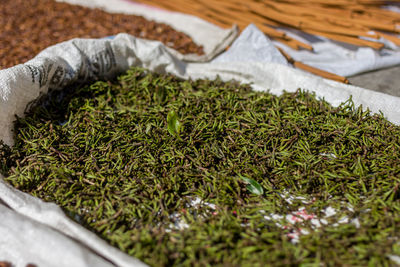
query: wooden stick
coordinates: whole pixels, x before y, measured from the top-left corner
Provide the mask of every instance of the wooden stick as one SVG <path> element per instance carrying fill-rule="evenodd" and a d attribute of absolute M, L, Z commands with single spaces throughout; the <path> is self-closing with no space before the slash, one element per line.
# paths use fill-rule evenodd
<path fill-rule="evenodd" d="M 288 36 L 287 39 L 287 41 L 289 41 L 294 44 L 295 44 L 300 48 L 307 49 L 305 50 L 313 51 L 313 47 L 310 45 L 302 42 L 294 38 L 292 38 Z"/>
<path fill-rule="evenodd" d="M 274 40 L 278 41 L 283 44 L 295 50 L 300 50 L 300 46 L 296 43 L 291 40 L 284 39 L 280 38 L 271 38 Z"/>
<path fill-rule="evenodd" d="M 349 84 L 349 82 L 347 78 L 325 71 L 319 69 L 303 63 L 301 62 L 295 61 L 293 65 L 297 68 L 307 71 L 314 74 L 322 77 L 325 78 L 333 80 L 347 84 Z"/>
<path fill-rule="evenodd" d="M 322 77 L 325 78 L 333 80 L 347 84 L 349 83 L 348 79 L 344 77 L 313 67 L 298 61 L 296 61 L 280 48 L 277 49 L 281 52 L 281 53 L 287 60 L 290 63 L 295 67 L 306 71 Z"/>
<path fill-rule="evenodd" d="M 313 30 L 305 30 L 305 32 L 312 34 L 321 36 L 337 41 L 352 44 L 358 46 L 364 46 L 379 50 L 383 48 L 385 44 L 376 42 L 361 39 L 352 37 L 336 35 L 323 32 L 321 32 Z"/>
<path fill-rule="evenodd" d="M 379 35 L 388 40 L 394 43 L 395 45 L 400 46 L 400 38 L 393 35 L 387 34 L 382 32 L 378 32 Z"/>

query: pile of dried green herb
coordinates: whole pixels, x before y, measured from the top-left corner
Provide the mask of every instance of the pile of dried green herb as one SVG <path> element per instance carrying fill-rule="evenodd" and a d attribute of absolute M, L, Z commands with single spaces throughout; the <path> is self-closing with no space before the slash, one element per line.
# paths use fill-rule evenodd
<path fill-rule="evenodd" d="M 18 189 L 59 205 L 73 218 L 115 246 L 151 265 L 158 266 L 176 265 L 273 266 L 306 264 L 331 266 L 342 265 L 390 265 L 400 253 L 399 237 L 400 219 L 399 191 L 400 175 L 400 128 L 385 120 L 382 116 L 356 109 L 350 100 L 336 109 L 306 92 L 286 93 L 278 97 L 267 93 L 251 91 L 249 86 L 217 81 L 183 81 L 171 76 L 153 74 L 135 67 L 115 80 L 60 92 L 55 91 L 41 98 L 30 110 L 24 119 L 18 117 L 15 127 L 15 147 L 2 146 L 1 170 L 8 176 L 6 180 Z"/>

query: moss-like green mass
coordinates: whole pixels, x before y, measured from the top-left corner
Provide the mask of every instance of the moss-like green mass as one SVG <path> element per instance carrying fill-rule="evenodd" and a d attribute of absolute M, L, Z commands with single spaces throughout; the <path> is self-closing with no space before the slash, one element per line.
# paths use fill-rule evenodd
<path fill-rule="evenodd" d="M 15 125 L 15 147 L 0 146 L 0 170 L 7 175 L 6 181 L 23 191 L 61 206 L 67 214 L 121 250 L 153 266 L 185 265 L 190 266 L 281 266 L 285 265 L 340 266 L 346 265 L 373 266 L 394 264 L 389 257 L 399 254 L 400 216 L 399 194 L 400 174 L 400 128 L 385 120 L 382 116 L 358 109 L 349 101 L 336 108 L 306 92 L 285 93 L 278 97 L 267 93 L 251 91 L 249 86 L 208 80 L 184 81 L 171 76 L 154 74 L 135 67 L 113 81 L 100 81 L 93 84 L 43 96 L 30 108 L 25 118 L 18 118 Z"/>

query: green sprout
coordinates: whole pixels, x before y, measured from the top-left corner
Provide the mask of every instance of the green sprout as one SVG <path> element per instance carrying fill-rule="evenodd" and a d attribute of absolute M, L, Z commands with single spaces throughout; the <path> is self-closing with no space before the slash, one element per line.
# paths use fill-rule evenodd
<path fill-rule="evenodd" d="M 168 131 L 172 136 L 179 137 L 181 130 L 181 123 L 179 122 L 177 113 L 173 110 L 172 110 L 168 113 L 167 118 Z"/>
<path fill-rule="evenodd" d="M 254 194 L 258 195 L 262 195 L 264 192 L 264 191 L 261 185 L 256 181 L 252 179 L 245 177 L 241 175 L 239 175 L 240 179 L 244 181 L 247 185 L 246 187 L 248 191 Z"/>

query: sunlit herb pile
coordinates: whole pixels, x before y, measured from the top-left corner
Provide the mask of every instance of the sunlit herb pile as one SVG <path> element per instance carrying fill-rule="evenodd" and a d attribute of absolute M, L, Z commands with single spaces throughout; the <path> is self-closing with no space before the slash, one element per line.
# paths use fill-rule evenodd
<path fill-rule="evenodd" d="M 400 178 L 400 128 L 388 122 L 381 116 L 355 109 L 350 101 L 336 108 L 306 92 L 286 93 L 278 97 L 267 93 L 250 91 L 250 87 L 233 82 L 209 81 L 184 81 L 168 75 L 153 74 L 135 67 L 116 79 L 62 92 L 52 92 L 35 103 L 24 118 L 18 118 L 15 125 L 15 146 L 11 148 L 3 145 L 0 152 L 2 172 L 8 176 L 6 180 L 18 189 L 61 206 L 67 214 L 125 252 L 153 266 L 188 265 L 192 266 L 223 265 L 251 266 L 312 264 L 331 266 L 351 265 L 372 266 L 393 264 L 400 253 L 399 237 L 400 219 L 399 190 Z"/>

